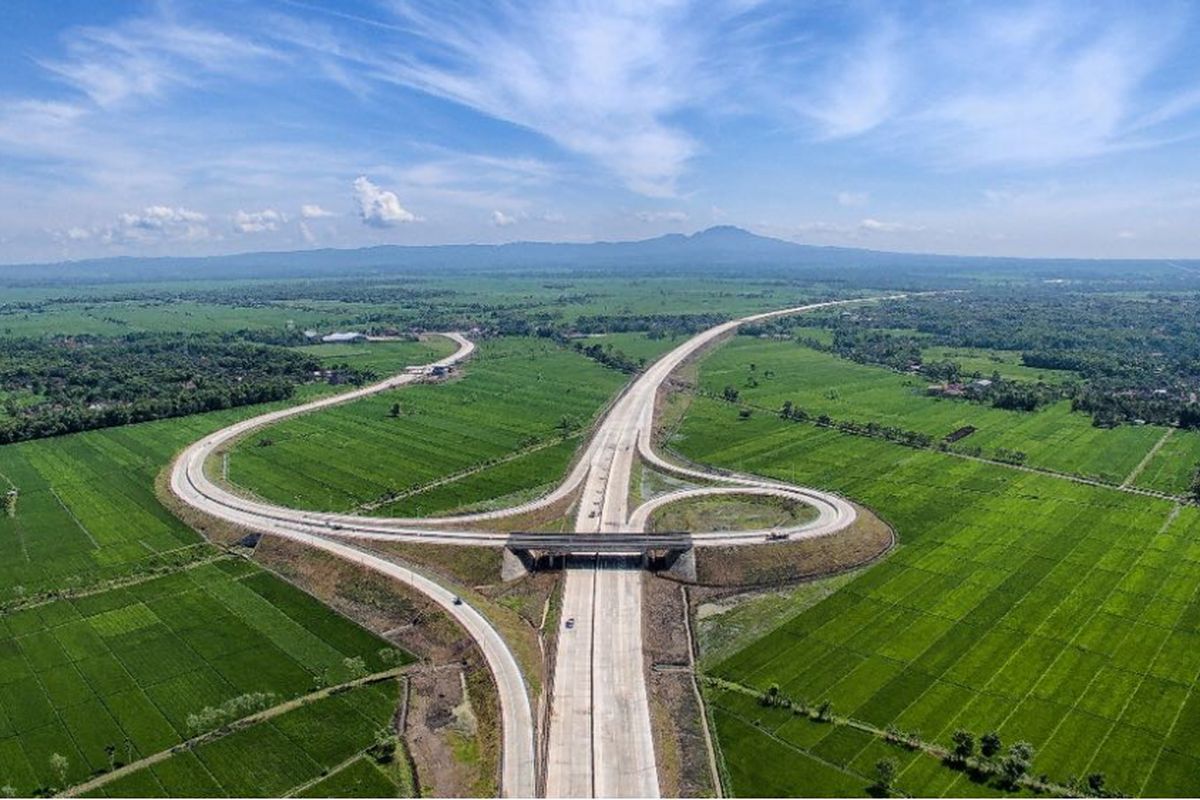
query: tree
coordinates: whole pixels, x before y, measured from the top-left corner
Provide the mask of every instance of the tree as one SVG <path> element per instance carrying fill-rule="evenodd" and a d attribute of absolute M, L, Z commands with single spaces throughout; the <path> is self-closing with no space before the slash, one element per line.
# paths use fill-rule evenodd
<path fill-rule="evenodd" d="M 1033 754 L 1033 747 L 1027 742 L 1017 742 L 1010 747 L 1008 754 L 1001 765 L 1001 769 L 1005 779 L 1010 786 L 1016 785 L 1019 780 L 1027 773 L 1031 765 Z"/>
<path fill-rule="evenodd" d="M 980 740 L 980 749 L 983 756 L 987 758 L 991 758 L 998 754 L 1002 748 L 1002 743 L 998 733 L 993 731 L 984 734 Z"/>
<path fill-rule="evenodd" d="M 1087 791 L 1091 796 L 1100 797 L 1106 796 L 1106 779 L 1104 773 L 1100 772 L 1088 774 L 1086 779 Z"/>
<path fill-rule="evenodd" d="M 395 737 L 392 730 L 387 727 L 382 727 L 376 731 L 374 743 L 369 750 L 370 753 L 377 763 L 384 764 L 391 762 L 393 760 L 395 752 Z"/>
<path fill-rule="evenodd" d="M 752 410 L 748 408 L 740 408 L 739 411 L 739 419 L 749 419 L 752 415 Z"/>
<path fill-rule="evenodd" d="M 110 744 L 105 746 L 105 751 L 108 761 L 110 772 L 116 769 L 116 753 L 117 749 L 115 744 Z"/>
<path fill-rule="evenodd" d="M 818 708 L 818 719 L 821 721 L 828 721 L 832 720 L 833 713 L 832 708 L 832 701 L 828 700 L 823 701 Z"/>
<path fill-rule="evenodd" d="M 727 402 L 736 403 L 739 397 L 739 391 L 731 385 L 727 385 L 724 389 L 722 395 L 723 399 Z"/>
<path fill-rule="evenodd" d="M 65 788 L 67 784 L 67 775 L 69 767 L 69 762 L 67 758 L 59 753 L 56 752 L 51 755 L 49 760 L 50 766 L 58 781 L 57 785 L 61 788 Z"/>
<path fill-rule="evenodd" d="M 0 788 L 0 796 L 7 798 L 13 798 L 17 796 L 17 790 L 11 784 L 6 784 Z"/>
<path fill-rule="evenodd" d="M 964 762 L 974 755 L 976 744 L 974 734 L 969 731 L 962 729 L 958 729 L 952 734 L 953 750 L 954 755 L 959 762 Z"/>
<path fill-rule="evenodd" d="M 399 402 L 394 402 L 391 406 L 389 412 L 389 416 L 392 418 L 398 418 L 401 414 L 401 406 Z"/>
<path fill-rule="evenodd" d="M 793 411 L 793 402 L 790 400 L 785 400 L 780 410 L 780 417 L 784 419 L 790 419 Z"/>
<path fill-rule="evenodd" d="M 354 657 L 348 657 L 343 659 L 343 664 L 350 676 L 351 680 L 366 676 L 368 672 L 364 659 L 358 655 Z"/>
<path fill-rule="evenodd" d="M 877 760 L 875 766 L 876 780 L 874 788 L 881 794 L 888 795 L 892 792 L 893 784 L 897 770 L 897 765 L 894 759 L 888 758 Z"/>

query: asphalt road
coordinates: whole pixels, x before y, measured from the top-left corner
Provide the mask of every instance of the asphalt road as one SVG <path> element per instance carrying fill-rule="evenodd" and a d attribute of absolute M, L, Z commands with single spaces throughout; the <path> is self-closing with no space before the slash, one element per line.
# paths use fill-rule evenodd
<path fill-rule="evenodd" d="M 468 530 L 457 526 L 528 513 L 580 492 L 575 530 L 582 534 L 627 536 L 641 532 L 652 510 L 668 502 L 699 494 L 746 493 L 795 497 L 818 508 L 819 518 L 788 532 L 794 537 L 827 535 L 849 526 L 856 518 L 853 506 L 835 495 L 751 476 L 712 473 L 670 463 L 652 450 L 655 397 L 666 379 L 687 357 L 743 324 L 859 300 L 815 304 L 759 314 L 728 322 L 696 335 L 655 362 L 624 391 L 605 416 L 567 478 L 549 494 L 505 510 L 438 518 L 383 519 L 293 510 L 242 497 L 208 479 L 204 465 L 217 452 L 248 433 L 281 420 L 415 382 L 420 377 L 404 374 L 360 389 L 243 421 L 202 439 L 185 450 L 172 467 L 171 490 L 188 505 L 247 528 L 305 543 L 396 578 L 436 599 L 478 641 L 499 686 L 503 724 L 502 790 L 508 796 L 529 796 L 535 792 L 534 729 L 527 690 L 512 653 L 489 623 L 467 604 L 454 605 L 452 595 L 429 578 L 354 548 L 343 540 L 395 540 L 503 546 L 509 534 Z M 601 557 L 592 568 L 567 570 L 562 619 L 575 618 L 573 629 L 560 631 L 550 722 L 545 791 L 552 796 L 658 796 L 658 785 L 644 676 L 641 627 L 641 573 Z M 636 457 L 650 465 L 676 475 L 725 485 L 672 493 L 631 511 L 628 507 L 630 475 Z M 697 546 L 761 543 L 774 531 L 698 532 L 692 536 Z M 455 365 L 470 355 L 475 346 L 459 334 L 451 333 L 460 350 L 435 365 Z"/>

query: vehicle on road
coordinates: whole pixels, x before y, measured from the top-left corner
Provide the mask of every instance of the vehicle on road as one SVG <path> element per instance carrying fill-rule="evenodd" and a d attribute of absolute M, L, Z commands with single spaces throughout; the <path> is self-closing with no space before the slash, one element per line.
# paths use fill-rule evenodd
<path fill-rule="evenodd" d="M 456 606 L 461 606 L 463 603 L 461 597 L 457 596 L 456 595 L 453 599 L 453 604 Z"/>
<path fill-rule="evenodd" d="M 575 625 L 575 620 L 573 617 L 567 619 L 565 625 L 566 629 L 573 629 Z"/>

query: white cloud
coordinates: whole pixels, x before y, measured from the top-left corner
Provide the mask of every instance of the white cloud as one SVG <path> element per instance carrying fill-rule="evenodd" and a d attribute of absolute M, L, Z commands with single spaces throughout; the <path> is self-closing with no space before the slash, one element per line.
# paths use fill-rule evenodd
<path fill-rule="evenodd" d="M 645 211 L 637 212 L 633 215 L 640 221 L 646 223 L 679 223 L 686 222 L 689 218 L 686 212 L 679 210 L 665 210 L 663 211 Z"/>
<path fill-rule="evenodd" d="M 240 233 L 256 233 L 276 231 L 280 225 L 287 222 L 287 216 L 279 211 L 269 208 L 260 211 L 248 212 L 239 209 L 233 216 L 233 228 Z"/>
<path fill-rule="evenodd" d="M 866 205 L 869 200 L 869 193 L 865 192 L 857 192 L 844 191 L 837 193 L 836 198 L 839 205 L 846 207 L 853 207 Z"/>
<path fill-rule="evenodd" d="M 371 227 L 384 228 L 419 221 L 418 217 L 402 206 L 396 194 L 381 188 L 364 176 L 360 176 L 354 182 L 354 192 L 360 208 L 360 216 L 363 223 Z"/>
<path fill-rule="evenodd" d="M 99 107 L 114 106 L 132 98 L 161 96 L 170 86 L 197 86 L 204 74 L 226 74 L 245 79 L 247 65 L 260 60 L 279 58 L 272 51 L 245 38 L 230 35 L 197 23 L 180 24 L 165 14 L 132 19 L 110 27 L 81 27 L 69 29 L 66 36 L 67 57 L 40 62 L 62 80 L 87 96 Z"/>
<path fill-rule="evenodd" d="M 687 162 L 702 149 L 675 117 L 714 98 L 718 84 L 734 81 L 718 39 L 750 7 L 740 2 L 711 3 L 694 7 L 688 2 L 665 3 L 593 4 L 562 0 L 521 6 L 502 3 L 459 8 L 449 15 L 441 4 L 419 1 L 392 5 L 396 18 L 372 21 L 375 31 L 403 32 L 392 55 L 322 27 L 299 23 L 275 28 L 274 34 L 326 57 L 353 63 L 374 79 L 389 81 L 464 105 L 481 113 L 535 131 L 570 152 L 584 156 L 615 174 L 630 190 L 650 196 L 671 196 Z"/>
<path fill-rule="evenodd" d="M 212 238 L 212 234 L 206 223 L 208 218 L 205 214 L 182 207 L 156 205 L 144 208 L 141 212 L 120 214 L 115 222 L 111 224 L 86 228 L 75 226 L 61 234 L 68 240 L 78 242 L 94 240 L 107 244 L 144 244 L 156 242 L 199 242 Z"/>
<path fill-rule="evenodd" d="M 922 231 L 923 227 L 892 221 L 882 221 L 871 218 L 866 218 L 861 220 L 858 226 L 860 230 L 871 233 L 900 233 Z"/>
<path fill-rule="evenodd" d="M 303 219 L 313 219 L 326 218 L 336 216 L 333 212 L 326 210 L 317 204 L 305 204 L 301 206 L 300 214 Z"/>
<path fill-rule="evenodd" d="M 491 225 L 498 227 L 508 227 L 516 224 L 518 221 L 517 217 L 509 215 L 499 210 L 493 210 L 491 217 Z"/>
<path fill-rule="evenodd" d="M 821 85 L 813 97 L 803 99 L 800 104 L 801 112 L 815 121 L 823 138 L 844 138 L 863 134 L 883 124 L 895 111 L 905 66 L 898 48 L 899 35 L 891 22 L 875 23 L 859 41 L 837 47 L 837 55 L 827 57 Z"/>
<path fill-rule="evenodd" d="M 305 221 L 299 221 L 298 227 L 302 237 L 307 244 L 312 245 L 317 242 L 317 238 Z"/>
<path fill-rule="evenodd" d="M 208 217 L 202 213 L 181 207 L 151 206 L 146 208 L 140 213 L 125 213 L 120 215 L 119 219 L 122 226 L 132 229 L 151 230 L 163 230 L 178 224 L 204 223 Z"/>

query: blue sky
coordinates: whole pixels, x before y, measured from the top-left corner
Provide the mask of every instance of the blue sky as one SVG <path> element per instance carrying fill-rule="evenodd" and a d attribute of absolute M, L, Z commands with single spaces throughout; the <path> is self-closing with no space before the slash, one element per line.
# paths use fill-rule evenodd
<path fill-rule="evenodd" d="M 1200 6 L 1192 3 L 698 2 L 318 2 L 273 0 L 148 3 L 6 0 L 0 14 L 0 262 L 116 255 L 196 254 L 400 243 L 623 239 L 730 224 L 797 241 L 911 251 L 1009 255 L 1200 257 Z"/>

